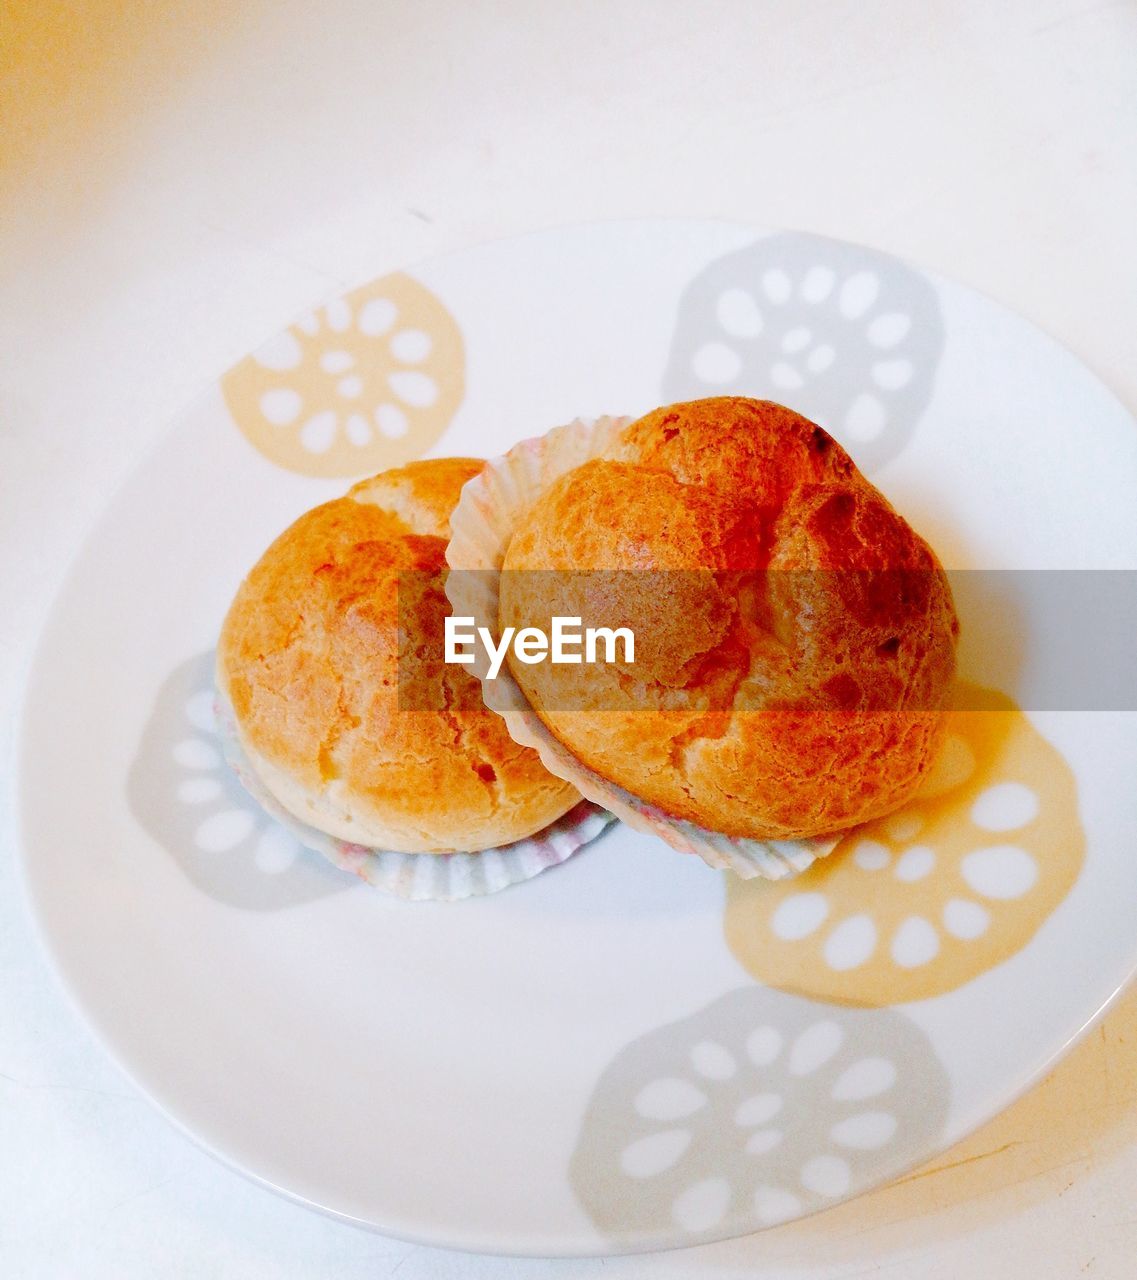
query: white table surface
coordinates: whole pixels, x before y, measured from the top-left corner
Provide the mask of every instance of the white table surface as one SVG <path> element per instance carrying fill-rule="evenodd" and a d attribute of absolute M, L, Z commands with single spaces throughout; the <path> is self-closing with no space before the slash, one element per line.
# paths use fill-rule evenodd
<path fill-rule="evenodd" d="M 0 710 L 3 777 L 13 772 L 9 729 L 37 629 L 67 562 L 113 489 L 180 406 L 250 347 L 327 293 L 436 252 L 563 221 L 651 214 L 710 216 L 803 228 L 879 245 L 991 293 L 1063 339 L 1137 410 L 1137 162 L 1137 7 L 1089 0 L 760 3 L 755 0 L 497 0 L 237 0 L 125 5 L 93 0 L 57 5 L 14 2 L 0 19 Z M 111 1066 L 64 1001 L 33 935 L 14 872 L 11 798 L 0 795 L 0 1275 L 7 1277 L 454 1277 L 904 1277 L 1131 1277 L 1137 1270 L 1137 994 L 1129 995 L 1047 1081 L 965 1143 L 899 1183 L 813 1218 L 744 1240 L 648 1258 L 548 1262 L 481 1258 L 405 1245 L 310 1214 L 217 1165 L 172 1128 Z"/>

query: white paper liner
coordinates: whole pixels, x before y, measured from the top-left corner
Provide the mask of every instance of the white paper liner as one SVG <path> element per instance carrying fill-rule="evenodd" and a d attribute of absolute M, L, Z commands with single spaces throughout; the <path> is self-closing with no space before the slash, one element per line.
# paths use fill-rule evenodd
<path fill-rule="evenodd" d="M 285 809 L 257 777 L 240 742 L 231 706 L 220 692 L 215 697 L 215 717 L 223 755 L 250 796 L 304 846 L 320 854 L 342 870 L 349 871 L 381 891 L 406 900 L 451 902 L 471 897 L 484 896 L 531 879 L 566 860 L 601 833 L 614 821 L 613 815 L 586 798 L 540 832 L 511 844 L 472 853 L 430 854 L 380 850 L 338 839 L 306 824 Z"/>
<path fill-rule="evenodd" d="M 632 418 L 606 416 L 593 420 L 578 419 L 539 437 L 522 441 L 503 456 L 490 461 L 481 473 L 465 485 L 452 517 L 447 562 L 457 572 L 449 575 L 445 589 L 455 615 L 470 616 L 497 636 L 499 613 L 499 574 L 504 554 L 515 524 L 540 493 L 564 473 L 603 453 Z M 714 869 L 728 869 L 744 879 L 763 877 L 775 880 L 798 874 L 838 845 L 841 835 L 786 841 L 769 841 L 729 837 L 667 814 L 584 765 L 553 734 L 534 711 L 504 663 L 496 679 L 488 679 L 488 658 L 481 646 L 474 646 L 475 660 L 470 669 L 480 678 L 485 704 L 502 715 L 515 742 L 536 749 L 545 767 L 633 828 L 657 836 L 677 851 L 695 854 Z"/>

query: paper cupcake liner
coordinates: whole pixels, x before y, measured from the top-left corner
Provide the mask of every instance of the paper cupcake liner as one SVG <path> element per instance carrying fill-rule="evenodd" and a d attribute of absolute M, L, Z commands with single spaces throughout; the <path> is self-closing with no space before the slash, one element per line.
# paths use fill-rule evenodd
<path fill-rule="evenodd" d="M 466 484 L 451 519 L 451 540 L 447 549 L 448 565 L 458 572 L 448 575 L 446 591 L 455 615 L 474 617 L 476 625 L 498 632 L 500 571 L 508 541 L 518 520 L 540 494 L 566 472 L 603 453 L 632 418 L 607 416 L 592 420 L 576 420 L 536 438 L 524 440 L 503 456 L 490 461 L 479 475 Z M 496 679 L 488 679 L 488 656 L 476 645 L 472 670 L 482 683 L 484 703 L 503 717 L 514 741 L 537 751 L 546 768 L 635 829 L 654 835 L 676 850 L 696 855 L 713 868 L 730 870 L 742 878 L 764 877 L 775 880 L 798 874 L 837 846 L 841 835 L 789 841 L 768 841 L 731 837 L 669 815 L 584 765 L 543 723 L 504 664 Z"/>
<path fill-rule="evenodd" d="M 381 891 L 406 900 L 451 902 L 471 897 L 484 896 L 528 880 L 565 861 L 608 828 L 614 816 L 586 798 L 540 832 L 511 844 L 472 853 L 406 853 L 372 848 L 333 837 L 297 819 L 270 793 L 253 769 L 239 739 L 231 706 L 219 692 L 214 705 L 222 753 L 249 795 L 304 846 L 324 856 L 337 867 L 354 874 Z"/>

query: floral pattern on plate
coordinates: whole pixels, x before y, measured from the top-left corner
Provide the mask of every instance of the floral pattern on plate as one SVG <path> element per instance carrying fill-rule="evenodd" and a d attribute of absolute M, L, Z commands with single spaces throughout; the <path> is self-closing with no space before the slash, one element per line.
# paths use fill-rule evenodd
<path fill-rule="evenodd" d="M 975 686 L 962 686 L 951 719 L 939 761 L 916 796 L 900 811 L 851 831 L 833 853 L 790 882 L 775 884 L 729 880 L 725 927 L 727 943 L 747 972 L 760 981 L 816 999 L 874 1007 L 922 999 L 957 988 L 1021 950 L 1070 891 L 1081 870 L 1085 849 L 1074 776 L 1065 760 L 1008 698 Z"/>
<path fill-rule="evenodd" d="M 724 394 L 750 395 L 786 403 L 829 430 L 850 450 L 862 470 L 875 471 L 903 448 L 930 400 L 935 374 L 946 341 L 937 290 L 926 277 L 890 254 L 805 233 L 780 233 L 714 260 L 689 283 L 682 296 L 661 393 L 666 402 Z"/>
<path fill-rule="evenodd" d="M 697 1013 L 647 1033 L 626 1046 L 606 1068 L 589 1102 L 569 1174 L 578 1200 L 601 1232 L 624 1240 L 666 1238 L 680 1232 L 693 1243 L 774 1225 L 846 1198 L 903 1170 L 934 1142 L 945 1122 L 949 1099 L 948 1079 L 926 1036 L 911 1019 L 895 1011 L 836 1009 L 756 986 L 733 991 Z"/>
<path fill-rule="evenodd" d="M 332 477 L 374 473 L 422 456 L 444 432 L 463 398 L 465 375 L 464 343 L 457 323 L 436 296 L 407 274 L 395 273 L 372 282 L 303 317 L 231 369 L 222 379 L 222 391 L 236 425 L 260 452 L 283 467 L 306 475 Z"/>
<path fill-rule="evenodd" d="M 229 905 L 252 910 L 274 910 L 310 901 L 353 887 L 357 883 L 303 848 L 294 835 L 273 819 L 248 795 L 224 759 L 214 714 L 214 655 L 212 650 L 181 663 L 162 684 L 128 776 L 127 792 L 132 812 L 149 835 L 171 854 L 183 872 L 202 892 Z"/>

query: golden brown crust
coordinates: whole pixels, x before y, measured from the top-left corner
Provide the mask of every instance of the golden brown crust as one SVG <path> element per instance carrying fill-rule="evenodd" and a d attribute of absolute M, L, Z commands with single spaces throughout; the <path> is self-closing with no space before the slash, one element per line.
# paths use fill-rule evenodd
<path fill-rule="evenodd" d="M 240 737 L 251 762 L 276 798 L 305 823 L 364 845 L 413 852 L 471 851 L 509 843 L 547 826 L 580 799 L 574 788 L 547 773 L 534 751 L 515 745 L 500 718 L 483 707 L 479 683 L 465 668 L 442 663 L 443 620 L 449 609 L 442 589 L 450 515 L 461 488 L 484 464 L 468 458 L 413 463 L 355 485 L 349 494 L 309 511 L 275 540 L 239 588 L 223 626 L 218 651 L 218 685 L 232 703 Z M 404 679 L 427 676 L 440 682 L 445 705 L 439 710 L 408 710 L 399 706 L 400 660 Z M 400 620 L 398 575 L 406 569 L 424 572 L 403 582 L 406 591 Z"/>
<path fill-rule="evenodd" d="M 562 477 L 539 498 L 515 530 L 504 559 L 500 623 L 548 627 L 551 614 L 581 616 L 587 625 L 631 626 L 637 639 L 635 665 L 529 666 L 511 662 L 511 671 L 550 730 L 588 766 L 664 811 L 734 837 L 795 838 L 837 831 L 891 811 L 910 795 L 932 763 L 942 730 L 942 706 L 953 675 L 957 625 L 947 580 L 933 552 L 821 428 L 776 403 L 723 397 L 664 407 L 631 424 L 607 453 Z M 512 573 L 530 569 L 623 570 L 617 590 L 598 575 Z"/>
<path fill-rule="evenodd" d="M 411 462 L 402 467 L 383 472 L 353 485 L 347 496 L 358 502 L 371 504 L 399 518 L 407 529 L 417 534 L 428 535 L 448 541 L 450 534 L 450 518 L 465 483 L 479 473 L 484 465 L 482 460 L 466 458 L 443 458 Z"/>

